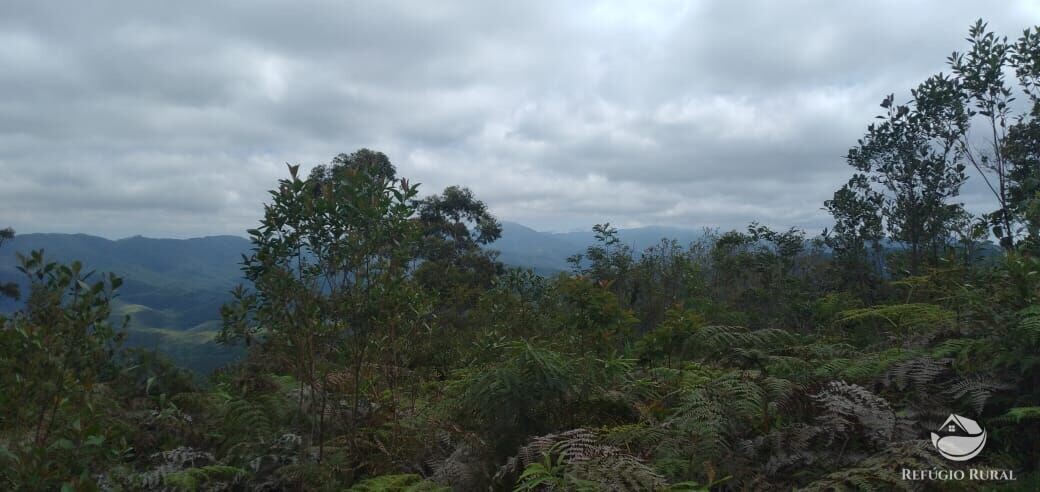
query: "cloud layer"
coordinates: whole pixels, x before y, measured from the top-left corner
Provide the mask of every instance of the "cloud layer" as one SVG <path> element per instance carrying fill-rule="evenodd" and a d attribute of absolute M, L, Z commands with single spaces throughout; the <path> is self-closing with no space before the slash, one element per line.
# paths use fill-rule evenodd
<path fill-rule="evenodd" d="M 86 232 L 115 238 L 134 234 L 173 237 L 240 233 L 257 222 L 266 192 L 285 173 L 284 162 L 314 165 L 364 146 L 380 150 L 428 194 L 454 183 L 468 186 L 502 218 L 549 230 L 584 228 L 602 220 L 626 226 L 649 225 L 741 227 L 750 221 L 818 230 L 829 222 L 820 205 L 850 173 L 841 158 L 877 112 L 877 104 L 890 91 L 907 98 L 908 89 L 944 67 L 945 56 L 962 48 L 968 25 L 980 16 L 1011 37 L 1040 20 L 1040 10 L 1027 3 L 923 2 L 826 2 L 812 2 L 414 2 L 241 2 L 89 3 L 14 2 L 0 7 L 0 221 L 21 231 Z M 979 183 L 972 183 L 962 197 L 969 206 L 984 210 L 992 206 Z"/>

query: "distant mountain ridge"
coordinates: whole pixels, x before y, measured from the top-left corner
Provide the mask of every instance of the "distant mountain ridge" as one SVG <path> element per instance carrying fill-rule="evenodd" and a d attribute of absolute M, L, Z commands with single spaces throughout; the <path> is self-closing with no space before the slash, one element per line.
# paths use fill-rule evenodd
<path fill-rule="evenodd" d="M 219 308 L 230 299 L 229 291 L 242 277 L 240 269 L 241 255 L 251 247 L 247 239 L 235 236 L 215 236 L 186 239 L 155 239 L 138 236 L 114 240 L 83 234 L 36 233 L 17 235 L 0 249 L 0 282 L 16 281 L 25 289 L 25 278 L 17 269 L 18 264 L 15 252 L 25 253 L 42 249 L 46 259 L 68 263 L 77 259 L 87 269 L 97 272 L 112 272 L 123 278 L 124 282 L 113 305 L 113 318 L 120 319 L 125 315 L 130 315 L 127 345 L 159 349 L 180 365 L 207 372 L 233 359 L 241 351 L 214 344 L 213 338 L 220 325 Z M 0 300 L 0 311 L 10 311 L 18 307 L 16 302 Z"/>
<path fill-rule="evenodd" d="M 227 235 L 182 239 L 161 239 L 136 236 L 115 240 L 84 234 L 31 233 L 18 235 L 0 249 L 0 277 L 17 280 L 15 252 L 25 253 L 42 248 L 49 259 L 65 262 L 79 260 L 88 268 L 101 272 L 113 272 L 123 277 L 126 283 L 122 295 L 125 301 L 161 308 L 184 308 L 188 304 L 197 305 L 197 293 L 225 293 L 242 280 L 240 265 L 242 255 L 248 253 L 251 243 L 244 237 Z M 591 231 L 558 233 L 537 231 L 519 223 L 504 221 L 502 238 L 488 246 L 500 252 L 500 260 L 510 266 L 527 267 L 546 273 L 567 270 L 567 257 L 582 252 L 596 241 Z M 703 237 L 703 232 L 687 229 L 655 226 L 619 230 L 619 240 L 638 251 L 658 243 L 662 238 L 674 239 L 685 244 Z"/>
<path fill-rule="evenodd" d="M 218 308 L 225 298 L 229 289 L 239 282 L 241 255 L 249 249 L 249 240 L 235 236 L 215 236 L 187 239 L 154 239 L 137 236 L 113 241 L 104 238 L 82 234 L 37 233 L 18 235 L 0 250 L 0 278 L 22 282 L 14 253 L 43 249 L 47 259 L 61 262 L 80 261 L 86 268 L 99 272 L 113 272 L 125 279 L 119 295 L 123 302 L 145 305 L 158 310 L 174 309 L 182 313 L 182 327 L 188 327 L 213 318 L 211 311 Z"/>
<path fill-rule="evenodd" d="M 549 274 L 567 269 L 566 258 L 580 251 L 584 248 L 573 241 L 555 234 L 537 231 L 521 224 L 510 222 L 502 222 L 502 237 L 487 247 L 499 251 L 499 260 L 508 265 L 531 268 L 539 273 Z"/>
<path fill-rule="evenodd" d="M 503 233 L 501 238 L 488 247 L 501 251 L 500 260 L 508 265 L 531 268 L 540 273 L 550 273 L 570 269 L 566 259 L 572 255 L 583 252 L 597 241 L 590 227 L 588 231 L 555 233 L 551 232 L 540 232 L 518 223 L 502 221 Z M 705 236 L 703 230 L 699 230 L 659 226 L 649 226 L 637 228 L 618 229 L 618 239 L 638 252 L 657 244 L 663 239 L 674 239 L 684 246 Z"/>
<path fill-rule="evenodd" d="M 227 235 L 184 239 L 159 239 L 136 236 L 115 240 L 84 234 L 31 233 L 17 235 L 0 249 L 0 282 L 14 281 L 25 287 L 24 277 L 17 269 L 18 264 L 15 253 L 42 249 L 49 260 L 64 262 L 79 261 L 88 269 L 98 272 L 113 272 L 124 279 L 113 313 L 119 317 L 130 315 L 129 344 L 154 348 L 167 353 L 179 364 L 205 372 L 218 367 L 232 358 L 237 352 L 213 343 L 212 338 L 220 326 L 219 307 L 230 299 L 229 290 L 243 281 L 241 267 L 242 255 L 248 253 L 252 244 L 244 237 Z M 502 238 L 488 246 L 500 252 L 499 260 L 510 266 L 530 268 L 544 276 L 568 270 L 567 257 L 583 251 L 596 240 L 592 232 L 551 233 L 538 231 L 514 222 L 503 222 Z M 639 251 L 667 236 L 683 243 L 700 238 L 702 233 L 690 230 L 660 227 L 619 230 L 619 239 Z M 0 300 L 0 312 L 12 312 L 19 305 L 9 300 Z"/>
<path fill-rule="evenodd" d="M 685 246 L 692 242 L 702 239 L 705 234 L 703 230 L 699 230 L 661 226 L 647 226 L 636 228 L 618 228 L 618 237 L 621 243 L 629 246 L 637 252 L 658 244 L 662 239 L 675 240 L 681 245 Z M 595 234 L 591 230 L 585 231 L 561 233 L 553 233 L 553 235 L 578 245 L 583 249 L 595 243 Z"/>

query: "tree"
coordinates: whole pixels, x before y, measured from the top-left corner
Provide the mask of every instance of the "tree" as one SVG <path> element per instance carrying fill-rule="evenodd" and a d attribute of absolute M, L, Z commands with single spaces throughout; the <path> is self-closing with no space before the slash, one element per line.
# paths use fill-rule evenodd
<path fill-rule="evenodd" d="M 396 176 L 396 168 L 384 153 L 363 148 L 351 154 L 341 153 L 334 157 L 328 165 L 318 165 L 313 168 L 308 179 L 312 184 L 328 183 L 352 173 L 359 173 L 370 176 L 374 179 L 394 180 Z"/>
<path fill-rule="evenodd" d="M 0 469 L 0 483 L 12 489 L 56 489 L 64 485 L 87 486 L 90 482 L 90 472 L 118 455 L 111 445 L 118 445 L 119 429 L 109 425 L 104 386 L 114 375 L 113 355 L 121 339 L 118 326 L 111 323 L 111 301 L 122 281 L 112 273 L 95 282 L 94 275 L 77 262 L 67 265 L 46 261 L 41 251 L 33 251 L 27 256 L 19 255 L 20 269 L 30 283 L 25 307 L 10 318 L 0 316 Z"/>
<path fill-rule="evenodd" d="M 1037 106 L 1031 116 L 1031 120 L 1017 123 L 1009 129 L 1004 149 L 1004 154 L 1011 166 L 1008 175 L 1010 183 L 1008 187 L 1009 211 L 1007 215 L 1024 223 L 1028 245 L 1034 254 L 1040 250 L 1040 121 L 1036 120 L 1040 106 Z M 1015 237 L 1002 233 L 1011 223 L 1002 222 L 999 236 L 1006 249 Z"/>
<path fill-rule="evenodd" d="M 585 254 L 574 254 L 566 260 L 572 265 L 573 273 L 588 276 L 597 281 L 604 282 L 613 282 L 623 279 L 628 271 L 633 267 L 634 259 L 634 253 L 630 247 L 622 243 L 618 235 L 618 230 L 607 223 L 593 225 L 595 243 L 587 248 Z M 584 261 L 588 261 L 588 267 L 584 266 Z"/>
<path fill-rule="evenodd" d="M 955 131 L 957 150 L 978 172 L 997 201 L 998 208 L 982 217 L 1005 250 L 1013 251 L 1021 234 L 1020 224 L 1030 221 L 1026 217 L 1035 194 L 1035 183 L 1038 172 L 1034 158 L 1037 129 L 1036 120 L 1040 98 L 1040 26 L 1025 30 L 1017 42 L 1009 42 L 1007 37 L 999 37 L 987 29 L 987 24 L 980 19 L 969 28 L 969 48 L 965 53 L 954 52 L 947 59 L 953 75 L 949 80 L 950 90 L 940 100 L 932 99 L 933 106 L 963 117 Z M 1020 105 L 1013 104 L 1019 94 L 1026 96 L 1030 104 L 1022 111 Z M 1017 85 L 1006 76 L 1012 72 L 1016 75 Z"/>
<path fill-rule="evenodd" d="M 1025 223 L 1030 246 L 1035 254 L 1040 247 L 1040 26 L 1025 30 L 1012 48 L 1010 58 L 1019 82 L 1019 87 L 1031 104 L 1027 114 L 1019 115 L 1007 131 L 1007 136 L 1003 150 L 1009 166 L 1008 175 L 1008 195 L 1011 211 L 1010 215 Z M 1010 227 L 1009 223 L 1003 227 Z"/>
<path fill-rule="evenodd" d="M 485 203 L 475 198 L 469 189 L 450 185 L 442 194 L 427 197 L 414 203 L 421 235 L 416 255 L 421 261 L 414 274 L 415 281 L 436 298 L 436 323 L 442 335 L 431 339 L 432 347 L 426 347 L 424 356 L 444 376 L 452 365 L 458 362 L 459 337 L 469 337 L 476 328 L 470 325 L 471 312 L 476 306 L 481 294 L 492 288 L 494 281 L 504 270 L 503 265 L 496 260 L 497 253 L 484 248 L 501 236 L 501 226 L 495 217 L 489 212 Z"/>
<path fill-rule="evenodd" d="M 20 292 L 17 284 L 13 282 L 8 282 L 6 283 L 0 283 L 0 298 L 6 297 L 16 300 L 20 299 Z M 0 247 L 2 247 L 4 243 L 13 239 L 15 234 L 14 230 L 8 227 L 9 228 L 0 229 Z"/>
<path fill-rule="evenodd" d="M 240 287 L 234 293 L 238 301 L 224 307 L 223 340 L 261 341 L 263 350 L 286 363 L 300 384 L 299 403 L 301 410 L 307 405 L 312 417 L 310 435 L 323 457 L 330 397 L 341 367 L 347 368 L 351 397 L 349 409 L 351 431 L 354 436 L 361 423 L 363 380 L 366 372 L 381 354 L 397 358 L 393 351 L 416 325 L 412 322 L 420 304 L 408 278 L 418 232 L 412 219 L 414 208 L 411 201 L 418 189 L 396 175 L 383 154 L 362 150 L 348 156 L 338 155 L 329 167 L 319 166 L 306 181 L 299 178 L 299 166 L 289 166 L 290 176 L 273 189 L 260 227 L 249 231 L 254 250 L 244 261 L 243 271 L 256 290 L 251 293 Z M 380 360 L 381 366 L 396 372 L 401 360 Z M 393 384 L 396 373 L 382 375 Z"/>
<path fill-rule="evenodd" d="M 631 340 L 633 329 L 638 323 L 631 311 L 623 306 L 614 292 L 608 288 L 610 284 L 602 281 L 595 282 L 590 278 L 580 276 L 567 278 L 559 278 L 556 286 L 560 302 L 564 307 L 560 321 L 559 336 L 568 340 L 571 345 L 579 349 L 579 353 L 605 355 L 623 349 Z"/>
<path fill-rule="evenodd" d="M 656 245 L 646 248 L 641 254 L 632 272 L 633 291 L 639 295 L 633 299 L 632 308 L 640 323 L 640 332 L 645 333 L 663 322 L 669 310 L 705 290 L 704 277 L 701 270 L 703 266 L 694 252 L 691 245 L 680 245 L 676 240 L 662 239 Z"/>
<path fill-rule="evenodd" d="M 630 274 L 636 266 L 635 254 L 631 247 L 621 242 L 617 229 L 606 223 L 593 225 L 595 243 L 586 248 L 585 253 L 574 254 L 566 259 L 572 265 L 572 273 L 586 277 L 613 292 L 623 307 L 630 308 L 635 305 L 640 294 Z"/>
<path fill-rule="evenodd" d="M 1014 250 L 1014 219 L 1009 195 L 1011 186 L 1009 173 L 1011 166 L 1004 148 L 1012 111 L 1010 103 L 1014 100 L 1012 90 L 1005 77 L 1005 71 L 1012 63 L 1013 47 L 1007 41 L 986 30 L 986 24 L 980 19 L 969 28 L 970 49 L 964 54 L 955 52 L 948 57 L 948 62 L 955 77 L 953 81 L 959 97 L 946 103 L 965 114 L 966 118 L 958 136 L 959 150 L 979 173 L 998 202 L 998 209 L 984 218 L 993 225 L 992 231 L 1006 249 Z M 982 135 L 977 135 L 971 131 L 973 122 L 982 122 Z M 984 144 L 980 146 L 976 140 L 980 137 Z"/>
<path fill-rule="evenodd" d="M 416 277 L 423 284 L 441 293 L 460 284 L 484 289 L 488 288 L 493 278 L 502 272 L 503 266 L 495 260 L 495 253 L 483 248 L 501 237 L 501 225 L 488 210 L 484 202 L 477 200 L 469 189 L 450 185 L 441 195 L 429 196 L 414 203 L 422 235 L 417 255 L 422 261 L 416 272 Z"/>
<path fill-rule="evenodd" d="M 822 235 L 826 245 L 831 248 L 840 284 L 862 291 L 870 291 L 876 285 L 878 270 L 872 259 L 880 258 L 883 235 L 883 222 L 880 214 L 883 203 L 883 196 L 871 189 L 866 175 L 857 173 L 841 188 L 835 192 L 832 199 L 826 201 L 824 205 L 834 218 L 835 224 L 829 231 L 825 229 Z"/>
<path fill-rule="evenodd" d="M 933 264 L 948 243 L 954 225 L 964 215 L 963 206 L 949 202 L 958 195 L 960 187 L 966 179 L 957 142 L 959 125 L 963 125 L 963 115 L 937 103 L 954 97 L 954 87 L 950 79 L 940 75 L 930 79 L 913 91 L 916 100 L 908 105 L 896 105 L 891 94 L 880 104 L 886 111 L 880 122 L 869 126 L 867 133 L 847 155 L 848 163 L 865 176 L 866 183 L 858 182 L 858 186 L 866 185 L 870 192 L 864 191 L 866 201 L 878 201 L 885 228 L 893 239 L 907 245 L 909 257 L 909 271 L 916 274 L 924 264 Z"/>
<path fill-rule="evenodd" d="M 1040 139 L 1040 126 L 1036 121 L 1040 111 L 1040 26 L 1025 30 L 1020 38 L 1012 43 L 989 30 L 981 18 L 969 27 L 969 50 L 953 53 L 946 59 L 952 74 L 932 76 L 913 91 L 913 102 L 904 106 L 894 105 L 890 95 L 882 105 L 889 110 L 882 123 L 870 127 L 866 138 L 849 155 L 849 163 L 868 176 L 871 182 L 887 188 L 887 197 L 883 206 L 886 228 L 893 237 L 910 245 L 911 270 L 915 270 L 924 256 L 933 256 L 939 243 L 931 239 L 941 235 L 951 222 L 966 222 L 963 212 L 944 205 L 944 200 L 956 195 L 963 180 L 962 167 L 969 163 L 978 172 L 997 202 L 997 208 L 981 218 L 1006 251 L 1013 251 L 1024 233 L 1034 244 L 1040 236 L 1040 206 L 1036 201 L 1040 172 L 1035 150 Z M 1020 94 L 1030 102 L 1026 107 L 1014 103 Z M 910 176 L 917 176 L 918 184 L 911 183 Z M 1014 80 L 1008 80 L 1008 73 L 1014 73 Z"/>

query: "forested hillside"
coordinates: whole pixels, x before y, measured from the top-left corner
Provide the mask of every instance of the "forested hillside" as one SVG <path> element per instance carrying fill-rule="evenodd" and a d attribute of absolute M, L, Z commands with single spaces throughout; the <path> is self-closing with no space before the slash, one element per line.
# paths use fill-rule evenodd
<path fill-rule="evenodd" d="M 231 299 L 230 289 L 241 281 L 240 258 L 250 250 L 250 241 L 239 236 L 219 236 L 184 239 L 163 239 L 136 237 L 114 240 L 83 234 L 19 234 L 7 243 L 7 254 L 0 255 L 0 283 L 16 283 L 22 289 L 28 288 L 28 280 L 19 270 L 15 252 L 26 254 L 41 249 L 51 261 L 64 262 L 78 261 L 98 271 L 115 273 L 125 280 L 112 304 L 112 314 L 115 321 L 128 316 L 124 346 L 155 349 L 179 366 L 204 374 L 239 358 L 243 353 L 238 348 L 219 345 L 214 340 L 220 329 L 219 307 Z M 529 268 L 542 275 L 550 276 L 569 269 L 568 258 L 582 251 L 596 240 L 592 233 L 552 233 L 536 231 L 517 223 L 503 222 L 501 236 L 483 247 L 498 252 L 498 260 L 508 267 Z M 698 231 L 666 228 L 619 229 L 618 237 L 639 252 L 662 238 L 686 239 L 702 236 Z M 10 298 L 0 299 L 0 312 L 11 313 L 23 307 L 23 303 Z"/>
<path fill-rule="evenodd" d="M 306 171 L 296 164 L 272 187 L 244 257 L 227 260 L 242 276 L 219 311 L 219 342 L 244 350 L 244 357 L 201 382 L 151 351 L 124 349 L 123 323 L 112 315 L 138 299 L 119 294 L 136 280 L 103 273 L 107 259 L 55 262 L 39 251 L 20 258 L 24 285 L 3 284 L 3 295 L 24 300 L 24 308 L 2 319 L 0 344 L 0 487 L 13 490 L 530 490 L 955 490 L 1040 488 L 1040 35 L 1040 26 L 1006 42 L 980 23 L 970 28 L 967 51 L 950 56 L 950 72 L 924 80 L 907 103 L 884 97 L 879 115 L 846 155 L 851 177 L 825 204 L 835 223 L 819 236 L 752 223 L 747 228 L 643 246 L 625 241 L 607 223 L 592 227 L 592 242 L 558 274 L 508 267 L 490 249 L 505 229 L 479 198 L 463 185 L 425 191 L 401 175 L 384 153 L 362 149 Z M 952 413 L 973 420 L 986 431 L 983 450 L 968 461 L 946 459 L 935 442 L 958 434 L 945 424 Z M 972 216 L 956 198 L 969 178 L 990 182 L 992 209 Z M 986 471 L 987 480 L 908 480 L 906 471 Z M 13 231 L 0 234 L 0 251 L 8 252 Z M 185 265 L 171 259 L 170 272 Z"/>
<path fill-rule="evenodd" d="M 159 350 L 179 366 L 206 373 L 238 357 L 242 350 L 215 344 L 214 339 L 220 327 L 219 307 L 231 298 L 229 292 L 239 281 L 241 256 L 248 251 L 249 241 L 232 235 L 181 240 L 134 237 L 114 241 L 82 234 L 27 234 L 14 237 L 5 246 L 5 254 L 0 255 L 0 283 L 17 283 L 24 292 L 29 286 L 27 277 L 18 271 L 18 261 L 14 252 L 26 253 L 43 250 L 49 260 L 66 263 L 79 261 L 91 270 L 115 273 L 124 279 L 117 298 L 112 301 L 111 308 L 114 321 L 129 315 L 124 346 Z M 0 311 L 9 313 L 21 307 L 24 303 L 5 298 L 0 303 Z"/>

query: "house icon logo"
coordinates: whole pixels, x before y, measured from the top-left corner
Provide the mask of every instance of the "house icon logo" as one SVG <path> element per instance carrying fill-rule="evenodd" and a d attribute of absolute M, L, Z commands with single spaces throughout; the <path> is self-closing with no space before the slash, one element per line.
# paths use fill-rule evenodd
<path fill-rule="evenodd" d="M 973 458 L 980 453 L 986 443 L 987 436 L 985 431 L 975 421 L 962 416 L 951 414 L 939 430 L 931 433 L 931 439 L 933 444 L 942 456 L 952 461 L 965 461 Z"/>

